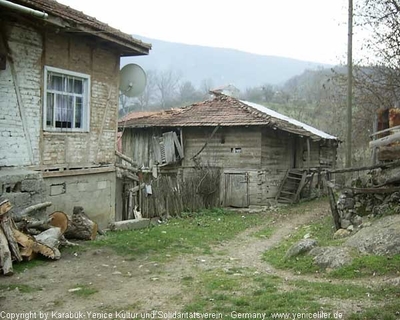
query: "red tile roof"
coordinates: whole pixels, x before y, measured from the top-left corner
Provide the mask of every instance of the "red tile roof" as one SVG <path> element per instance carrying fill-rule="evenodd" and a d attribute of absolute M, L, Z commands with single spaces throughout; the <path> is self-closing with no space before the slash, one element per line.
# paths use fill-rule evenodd
<path fill-rule="evenodd" d="M 155 114 L 159 113 L 161 111 L 136 111 L 128 114 L 127 114 L 118 120 L 119 124 L 122 124 L 127 121 L 133 119 L 137 119 L 149 116 Z"/>
<path fill-rule="evenodd" d="M 295 120 L 279 114 L 263 106 L 259 109 L 255 108 L 255 104 L 249 103 L 222 94 L 218 94 L 212 99 L 190 105 L 186 107 L 171 109 L 153 113 L 147 116 L 135 116 L 135 113 L 131 113 L 128 120 L 119 123 L 119 125 L 128 128 L 163 127 L 183 127 L 206 126 L 256 126 L 265 125 L 300 135 L 310 137 L 314 140 L 329 139 L 337 140 L 337 138 Z"/>
<path fill-rule="evenodd" d="M 147 54 L 151 48 L 151 45 L 134 38 L 130 35 L 122 32 L 96 19 L 70 7 L 53 0 L 9 0 L 11 2 L 34 9 L 39 11 L 43 11 L 49 15 L 48 19 L 46 21 L 57 25 L 65 31 L 71 31 L 78 30 L 82 32 L 87 33 L 117 45 L 122 49 L 122 55 L 142 55 Z M 63 21 L 59 21 L 60 17 Z"/>

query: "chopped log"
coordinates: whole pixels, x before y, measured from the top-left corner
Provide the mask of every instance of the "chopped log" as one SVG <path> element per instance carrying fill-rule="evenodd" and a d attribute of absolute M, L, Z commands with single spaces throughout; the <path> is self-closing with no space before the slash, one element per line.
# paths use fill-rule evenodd
<path fill-rule="evenodd" d="M 28 235 L 25 234 L 14 228 L 13 232 L 17 242 L 20 246 L 20 252 L 23 259 L 29 261 L 33 259 L 36 255 L 33 251 L 34 238 L 32 236 Z"/>
<path fill-rule="evenodd" d="M 61 231 L 62 234 L 64 234 L 68 227 L 69 223 L 69 217 L 63 212 L 59 211 L 55 211 L 49 215 L 50 219 L 49 224 L 54 227 L 59 227 Z"/>
<path fill-rule="evenodd" d="M 25 216 L 31 213 L 32 212 L 48 207 L 52 205 L 52 203 L 50 202 L 43 202 L 45 203 L 41 203 L 34 205 L 30 206 L 21 211 L 19 214 L 20 218 L 22 216 Z"/>
<path fill-rule="evenodd" d="M 12 258 L 7 239 L 1 227 L 0 229 L 0 266 L 2 269 L 4 275 L 12 275 L 13 273 Z"/>
<path fill-rule="evenodd" d="M 2 201 L 0 204 L 0 216 L 4 215 L 5 214 L 10 211 L 12 207 L 10 201 L 6 199 L 7 200 Z"/>
<path fill-rule="evenodd" d="M 70 224 L 68 228 L 65 233 L 65 237 L 68 239 L 93 240 L 95 239 L 98 231 L 98 227 L 97 223 L 93 222 L 84 212 L 83 207 L 77 206 L 73 208 L 73 213 Z"/>
<path fill-rule="evenodd" d="M 18 243 L 22 248 L 20 251 L 21 255 L 24 259 L 29 261 L 36 257 L 36 254 L 39 253 L 46 257 L 54 260 L 58 260 L 61 256 L 60 251 L 56 248 L 51 247 L 47 245 L 36 240 L 33 236 L 27 235 L 19 231 L 20 230 L 13 229 L 14 235 Z"/>
<path fill-rule="evenodd" d="M 57 227 L 53 227 L 33 237 L 37 240 L 37 241 L 48 246 L 52 248 L 58 248 L 60 244 L 60 240 L 62 236 L 61 228 Z"/>
<path fill-rule="evenodd" d="M 12 218 L 10 218 L 7 213 L 6 215 L 1 216 L 0 221 L 1 229 L 2 229 L 7 239 L 10 251 L 11 251 L 12 257 L 13 258 L 18 261 L 22 261 L 22 257 L 19 250 L 18 244 L 14 236 L 11 224 L 12 224 Z"/>

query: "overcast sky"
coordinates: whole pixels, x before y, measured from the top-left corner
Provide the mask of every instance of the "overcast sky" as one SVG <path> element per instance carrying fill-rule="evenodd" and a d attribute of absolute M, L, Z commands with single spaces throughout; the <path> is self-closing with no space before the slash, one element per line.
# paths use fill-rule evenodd
<path fill-rule="evenodd" d="M 231 48 L 258 54 L 282 56 L 311 61 L 336 64 L 345 61 L 347 46 L 347 0 L 200 0 L 142 0 L 138 1 L 126 0 L 57 0 L 79 10 L 129 34 L 135 34 L 162 40 L 182 43 Z"/>

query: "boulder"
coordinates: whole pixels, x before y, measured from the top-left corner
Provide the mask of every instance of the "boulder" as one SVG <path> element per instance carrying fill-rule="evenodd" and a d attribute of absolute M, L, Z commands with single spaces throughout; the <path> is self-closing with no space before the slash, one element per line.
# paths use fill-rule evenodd
<path fill-rule="evenodd" d="M 351 222 L 350 221 L 346 219 L 342 219 L 341 222 L 341 228 L 345 229 L 349 227 L 351 224 Z"/>
<path fill-rule="evenodd" d="M 339 268 L 352 262 L 351 251 L 348 247 L 318 247 L 311 250 L 309 254 L 314 257 L 313 260 L 316 265 L 322 268 L 327 269 L 334 269 Z"/>
<path fill-rule="evenodd" d="M 357 215 L 356 215 L 352 217 L 351 221 L 354 226 L 360 226 L 363 222 L 361 217 Z"/>
<path fill-rule="evenodd" d="M 291 246 L 287 252 L 285 256 L 285 258 L 290 258 L 307 252 L 317 246 L 317 241 L 314 239 L 306 238 L 308 239 L 303 239 Z"/>
<path fill-rule="evenodd" d="M 352 233 L 348 230 L 344 229 L 340 229 L 336 231 L 333 236 L 334 239 L 341 239 L 349 236 Z"/>
<path fill-rule="evenodd" d="M 359 232 L 349 238 L 345 243 L 345 245 L 356 248 L 361 253 L 380 255 L 391 256 L 396 254 L 400 254 L 400 215 L 393 215 L 381 218 L 372 224 L 370 227 L 361 229 Z"/>

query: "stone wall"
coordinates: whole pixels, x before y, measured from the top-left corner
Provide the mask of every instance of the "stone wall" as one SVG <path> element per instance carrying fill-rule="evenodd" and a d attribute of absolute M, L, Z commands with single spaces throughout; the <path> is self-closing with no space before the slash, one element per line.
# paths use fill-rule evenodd
<path fill-rule="evenodd" d="M 30 205 L 43 202 L 45 198 L 45 191 L 46 187 L 43 180 L 40 172 L 33 171 L 22 169 L 14 169 L 8 168 L 0 170 L 0 200 L 9 199 L 13 207 L 13 212 L 16 214 Z"/>

